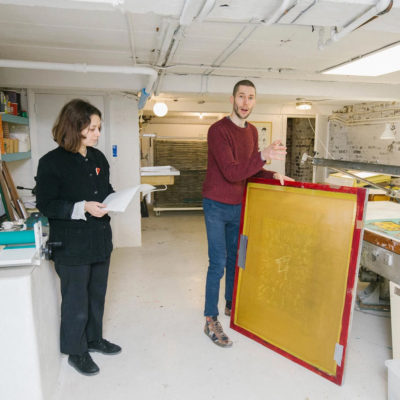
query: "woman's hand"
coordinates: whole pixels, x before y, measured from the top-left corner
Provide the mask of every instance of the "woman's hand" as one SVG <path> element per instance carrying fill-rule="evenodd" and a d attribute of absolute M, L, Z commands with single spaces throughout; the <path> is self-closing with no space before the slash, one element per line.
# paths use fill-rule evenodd
<path fill-rule="evenodd" d="M 295 180 L 287 176 L 281 174 L 277 172 L 273 174 L 273 179 L 275 179 L 280 180 L 280 184 L 283 185 L 285 180 L 288 181 L 293 181 Z"/>
<path fill-rule="evenodd" d="M 275 140 L 274 142 L 267 147 L 262 150 L 261 153 L 262 156 L 265 161 L 276 160 L 283 160 L 285 159 L 286 151 L 286 146 L 284 146 L 280 140 Z"/>
<path fill-rule="evenodd" d="M 105 209 L 106 205 L 105 204 L 93 201 L 86 201 L 85 204 L 84 210 L 90 214 L 95 217 L 102 217 L 109 212 Z"/>

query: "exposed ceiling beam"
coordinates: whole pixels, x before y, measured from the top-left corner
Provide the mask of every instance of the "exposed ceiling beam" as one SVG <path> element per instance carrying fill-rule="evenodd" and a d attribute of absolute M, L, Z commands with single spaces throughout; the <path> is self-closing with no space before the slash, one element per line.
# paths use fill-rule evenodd
<path fill-rule="evenodd" d="M 133 64 L 136 65 L 136 55 L 135 44 L 133 26 L 133 15 L 129 12 L 128 11 L 125 15 L 127 24 L 129 41 L 130 45 L 131 55 Z"/>

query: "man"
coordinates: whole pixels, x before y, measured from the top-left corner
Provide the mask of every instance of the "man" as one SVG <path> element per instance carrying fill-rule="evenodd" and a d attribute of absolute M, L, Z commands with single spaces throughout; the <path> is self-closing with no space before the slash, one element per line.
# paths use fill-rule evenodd
<path fill-rule="evenodd" d="M 218 305 L 220 282 L 226 268 L 225 298 L 226 302 L 225 314 L 230 316 L 234 280 L 242 198 L 247 178 L 256 175 L 260 177 L 279 179 L 283 186 L 284 180 L 294 180 L 275 172 L 262 170 L 267 160 L 284 160 L 286 149 L 278 139 L 262 150 L 258 152 L 258 137 L 257 128 L 245 121 L 251 113 L 256 101 L 256 90 L 254 84 L 248 80 L 243 80 L 236 83 L 230 100 L 233 106 L 231 114 L 212 125 L 208 132 L 208 164 L 206 177 L 203 186 L 203 203 L 208 243 L 209 264 L 206 283 L 205 306 L 204 314 L 206 318 L 205 332 L 215 344 L 224 347 L 232 347 L 232 342 L 224 332 L 218 318 Z"/>

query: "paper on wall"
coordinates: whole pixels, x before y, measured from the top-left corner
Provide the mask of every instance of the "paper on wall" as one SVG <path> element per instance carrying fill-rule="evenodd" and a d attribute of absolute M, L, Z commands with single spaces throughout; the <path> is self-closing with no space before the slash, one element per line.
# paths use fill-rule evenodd
<path fill-rule="evenodd" d="M 148 184 L 142 184 L 125 189 L 109 194 L 103 202 L 103 203 L 107 205 L 106 210 L 114 212 L 124 212 L 134 197 L 137 193 L 142 192 L 144 196 L 157 189 L 153 186 Z"/>

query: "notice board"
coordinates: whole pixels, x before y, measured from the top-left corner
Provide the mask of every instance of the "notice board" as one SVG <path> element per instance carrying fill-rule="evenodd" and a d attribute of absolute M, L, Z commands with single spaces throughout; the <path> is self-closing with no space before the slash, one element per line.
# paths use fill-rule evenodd
<path fill-rule="evenodd" d="M 362 188 L 342 187 L 296 182 L 286 182 L 282 187 L 277 180 L 251 179 L 248 183 L 244 194 L 231 321 L 232 328 L 270 348 L 337 384 L 342 382 L 349 328 L 351 320 L 363 230 L 364 212 L 366 208 L 367 191 Z"/>

